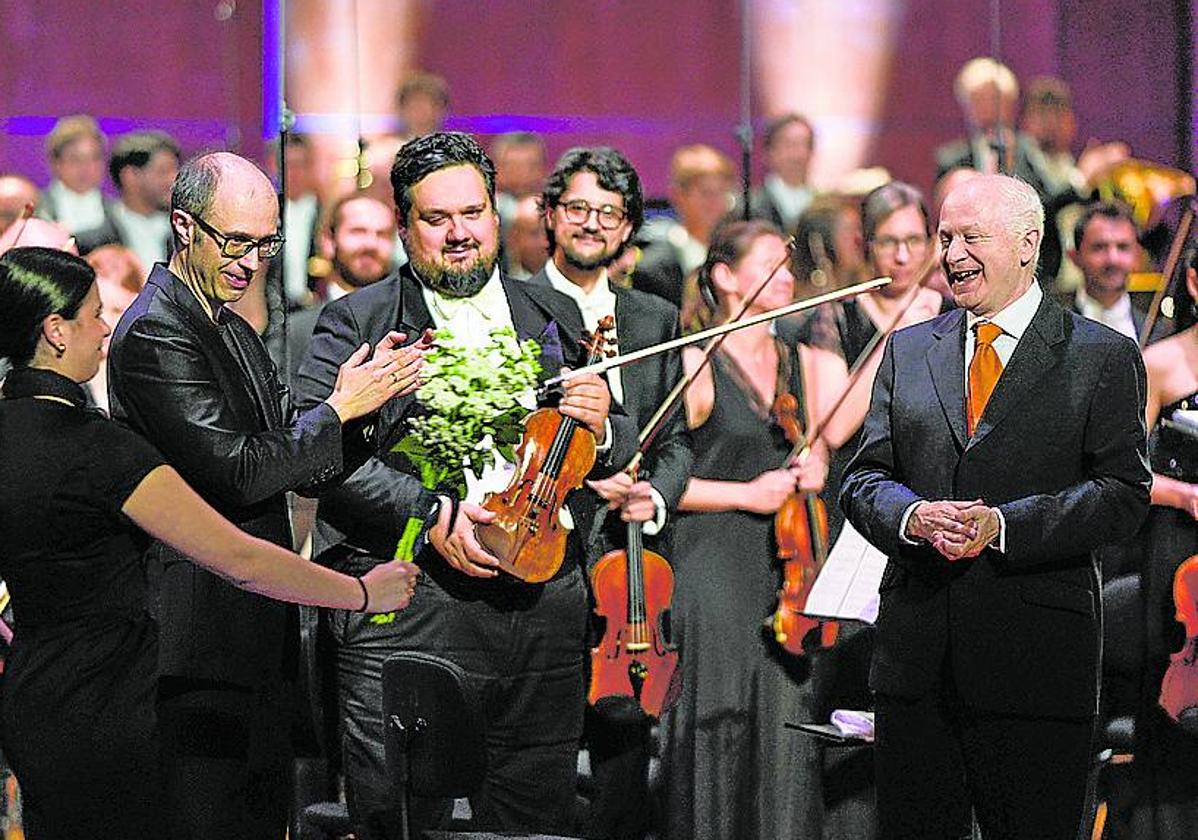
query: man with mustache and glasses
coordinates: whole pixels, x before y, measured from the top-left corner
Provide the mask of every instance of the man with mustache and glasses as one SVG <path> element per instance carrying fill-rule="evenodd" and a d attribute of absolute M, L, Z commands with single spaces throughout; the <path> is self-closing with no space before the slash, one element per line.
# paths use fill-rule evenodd
<path fill-rule="evenodd" d="M 385 768 L 380 676 L 383 662 L 393 651 L 410 650 L 437 654 L 462 666 L 479 692 L 488 730 L 488 773 L 481 789 L 470 800 L 474 828 L 569 833 L 573 826 L 577 750 L 584 706 L 583 659 L 587 607 L 582 540 L 596 508 L 595 494 L 578 492 L 566 501 L 575 524 L 560 571 L 545 584 L 531 585 L 501 573 L 475 537 L 474 525 L 494 517 L 472 503 L 442 505 L 427 514 L 439 524 L 416 561 L 426 573 L 411 606 L 386 625 L 340 611 L 331 618 L 342 673 L 354 672 L 340 684 L 348 801 L 358 837 L 398 837 L 397 808 Z M 557 292 L 505 277 L 498 264 L 499 235 L 494 166 L 477 142 L 466 134 L 440 132 L 413 139 L 400 148 L 391 171 L 398 225 L 410 262 L 388 278 L 325 306 L 295 384 L 303 405 L 323 399 L 333 382 L 332 358 L 394 328 L 414 336 L 431 327 L 447 328 L 458 342 L 488 342 L 490 330 L 506 326 L 540 343 L 544 376 L 581 363 L 583 320 L 573 300 Z M 403 471 L 404 461 L 390 450 L 402 435 L 408 400 L 380 414 L 380 439 L 373 458 L 332 494 L 322 496 L 314 543 L 319 561 L 347 568 L 370 568 L 392 556 L 407 515 L 401 502 L 417 479 Z M 605 478 L 629 460 L 635 449 L 636 427 L 613 403 L 605 381 L 591 374 L 567 381 L 559 410 L 594 432 L 601 451 L 591 478 Z M 414 821 L 421 827 L 448 824 L 448 802 L 415 802 Z"/>
<path fill-rule="evenodd" d="M 638 173 L 620 152 L 610 147 L 579 148 L 565 152 L 548 178 L 543 191 L 543 211 L 552 258 L 528 282 L 562 292 L 575 300 L 589 329 L 606 316 L 615 317 L 615 336 L 620 352 L 627 353 L 675 338 L 680 334 L 678 308 L 653 294 L 611 286 L 608 269 L 636 234 L 643 220 L 643 197 Z M 587 738 L 595 787 L 587 823 L 586 837 L 619 838 L 644 837 L 651 807 L 648 797 L 649 721 L 629 697 L 602 700 L 587 717 Z M 634 483 L 625 472 L 589 484 L 608 507 L 588 540 L 588 562 L 594 564 L 607 550 L 627 548 L 627 521 L 642 522 L 651 549 L 670 556 L 662 542 L 654 542 L 685 490 L 693 458 L 683 410 L 679 409 L 648 450 L 641 478 Z M 648 422 L 675 384 L 684 377 L 679 353 L 663 354 L 607 374 L 614 395 L 641 427 Z"/>
<path fill-rule="evenodd" d="M 311 494 L 363 461 L 365 419 L 392 397 L 416 389 L 421 349 L 396 351 L 402 336 L 387 332 L 374 345 L 374 358 L 367 362 L 368 346 L 355 346 L 334 362 L 336 383 L 321 402 L 296 415 L 289 408 L 276 371 L 254 329 L 227 306 L 243 297 L 253 278 L 280 249 L 278 200 L 272 184 L 256 166 L 235 154 L 220 152 L 197 157 L 182 166 L 172 189 L 170 222 L 175 249 L 168 264 L 159 263 L 112 333 L 109 353 L 109 391 L 112 416 L 149 440 L 208 502 L 245 532 L 290 549 L 292 537 L 285 491 L 302 489 Z M 289 689 L 297 674 L 298 625 L 295 608 L 243 590 L 192 563 L 161 542 L 152 543 L 146 555 L 160 624 L 158 706 L 173 836 L 277 839 L 285 836 L 290 747 Z M 403 500 L 410 510 L 429 502 L 415 491 Z"/>
<path fill-rule="evenodd" d="M 848 467 L 839 500 L 853 526 L 890 558 L 879 587 L 881 598 L 870 684 L 875 693 L 877 794 L 880 836 L 886 840 L 968 837 L 972 810 L 986 840 L 1059 840 L 1076 837 L 1083 816 L 1098 689 L 1101 617 L 1095 550 L 1133 534 L 1148 511 L 1150 478 L 1146 458 L 1144 365 L 1133 341 L 1062 308 L 1042 292 L 1034 274 L 1044 223 L 1043 207 L 1031 186 L 1008 176 L 989 175 L 970 179 L 947 195 L 938 224 L 943 267 L 959 309 L 895 333 L 886 345 L 858 452 Z"/>

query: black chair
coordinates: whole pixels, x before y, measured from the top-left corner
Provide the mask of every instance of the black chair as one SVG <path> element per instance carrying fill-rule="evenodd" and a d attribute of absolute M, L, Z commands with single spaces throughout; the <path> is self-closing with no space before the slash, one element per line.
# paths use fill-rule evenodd
<path fill-rule="evenodd" d="M 487 772 L 486 727 L 479 700 L 463 669 L 442 657 L 419 652 L 400 652 L 388 657 L 383 666 L 383 709 L 386 759 L 394 790 L 394 799 L 399 805 L 400 834 L 403 840 L 410 840 L 410 796 L 434 799 L 467 797 L 479 788 Z M 480 832 L 424 831 L 424 840 L 482 840 L 499 837 L 524 837 L 530 840 L 572 840 L 541 835 L 520 835 Z"/>

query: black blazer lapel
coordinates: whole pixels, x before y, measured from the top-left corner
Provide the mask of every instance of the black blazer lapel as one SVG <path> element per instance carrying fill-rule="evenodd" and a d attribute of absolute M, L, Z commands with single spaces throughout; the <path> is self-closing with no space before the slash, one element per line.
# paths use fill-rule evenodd
<path fill-rule="evenodd" d="M 1059 361 L 1054 347 L 1065 340 L 1064 320 L 1066 316 L 1061 307 L 1045 297 L 1003 371 L 968 446 L 976 446 L 1033 390 L 1036 383 Z"/>
<path fill-rule="evenodd" d="M 935 340 L 926 353 L 926 359 L 937 398 L 959 449 L 963 450 L 966 446 L 965 401 L 964 334 L 965 312 L 958 309 L 933 329 L 932 335 Z"/>

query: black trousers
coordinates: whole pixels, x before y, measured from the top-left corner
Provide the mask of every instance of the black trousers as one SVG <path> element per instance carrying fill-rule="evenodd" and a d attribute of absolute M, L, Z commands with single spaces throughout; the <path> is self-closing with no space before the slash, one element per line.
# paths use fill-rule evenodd
<path fill-rule="evenodd" d="M 967 708 L 949 687 L 914 700 L 877 694 L 875 754 L 879 832 L 881 840 L 956 840 L 970 837 L 971 810 L 975 812 L 984 840 L 1075 840 L 1083 817 L 1094 724 L 1093 718 L 1051 718 L 981 712 Z"/>
<path fill-rule="evenodd" d="M 331 625 L 337 644 L 339 696 L 344 729 L 343 750 L 348 804 L 358 832 L 373 839 L 395 837 L 396 807 L 386 773 L 381 702 L 381 664 L 395 651 L 414 650 L 441 655 L 462 667 L 477 687 L 487 725 L 488 774 L 481 789 L 469 797 L 475 829 L 570 834 L 574 829 L 577 756 L 585 704 L 583 662 L 587 604 L 581 570 L 574 568 L 543 585 L 530 585 L 505 576 L 490 580 L 474 580 L 447 569 L 420 576 L 412 603 L 387 622 L 345 611 L 333 611 Z M 446 828 L 451 811 L 446 802 L 413 802 L 415 828 Z"/>
<path fill-rule="evenodd" d="M 584 738 L 588 748 L 594 790 L 584 828 L 584 835 L 595 840 L 643 840 L 650 826 L 652 810 L 648 784 L 651 722 L 648 718 L 621 720 L 605 716 L 588 707 L 585 719 Z"/>
<path fill-rule="evenodd" d="M 292 716 L 286 686 L 275 685 L 255 690 L 229 685 L 175 678 L 161 678 L 158 708 L 172 835 L 177 840 L 280 840 L 286 835 L 291 756 L 290 735 Z"/>

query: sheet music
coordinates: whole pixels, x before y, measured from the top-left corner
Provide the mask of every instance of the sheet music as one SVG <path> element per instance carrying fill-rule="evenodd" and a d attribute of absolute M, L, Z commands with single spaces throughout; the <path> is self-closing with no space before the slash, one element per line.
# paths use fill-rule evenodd
<path fill-rule="evenodd" d="M 879 604 L 878 587 L 887 563 L 887 557 L 871 544 L 846 520 L 839 536 L 809 594 L 805 613 L 817 617 L 854 620 L 872 623 L 876 620 Z"/>

